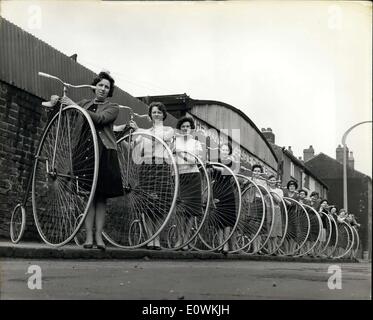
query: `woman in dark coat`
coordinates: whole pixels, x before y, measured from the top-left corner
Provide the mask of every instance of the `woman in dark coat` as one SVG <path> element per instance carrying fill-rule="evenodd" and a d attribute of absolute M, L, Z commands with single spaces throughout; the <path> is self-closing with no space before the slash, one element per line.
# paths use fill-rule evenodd
<path fill-rule="evenodd" d="M 66 96 L 61 98 L 61 103 L 68 105 L 76 104 L 82 107 L 88 112 L 95 126 L 98 138 L 99 160 L 99 169 L 96 189 L 94 197 L 85 219 L 86 235 L 86 241 L 82 247 L 89 249 L 93 247 L 93 228 L 95 223 L 95 237 L 97 248 L 105 251 L 106 248 L 102 238 L 102 233 L 105 221 L 106 207 L 106 199 L 123 195 L 123 190 L 117 154 L 117 148 L 116 141 L 113 130 L 113 124 L 116 119 L 119 112 L 119 108 L 117 104 L 109 102 L 107 98 L 112 96 L 114 89 L 114 79 L 106 72 L 102 72 L 93 80 L 92 85 L 97 87 L 94 90 L 95 95 L 94 99 L 85 99 L 76 103 Z M 79 154 L 75 154 L 75 171 L 79 162 Z M 79 139 L 80 143 L 85 143 L 87 138 L 82 134 Z M 83 127 L 81 132 L 85 132 Z"/>
<path fill-rule="evenodd" d="M 214 197 L 220 201 L 216 205 L 216 209 L 215 211 L 217 223 L 219 244 L 223 244 L 223 239 L 226 239 L 230 234 L 232 229 L 236 223 L 237 216 L 236 207 L 236 202 L 237 200 L 235 194 L 236 191 L 233 185 L 232 176 L 224 169 L 220 167 L 214 167 L 216 171 L 214 174 L 214 179 L 218 182 L 212 184 L 212 189 Z M 230 143 L 221 144 L 220 151 L 219 162 L 225 165 L 232 170 L 235 168 L 236 164 L 232 156 L 233 149 Z M 229 245 L 226 241 L 222 250 L 223 254 L 229 252 Z"/>

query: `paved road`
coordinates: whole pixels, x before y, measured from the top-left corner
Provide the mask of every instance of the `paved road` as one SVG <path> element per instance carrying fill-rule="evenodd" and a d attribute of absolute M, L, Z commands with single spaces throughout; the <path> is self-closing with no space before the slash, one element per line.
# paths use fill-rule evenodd
<path fill-rule="evenodd" d="M 337 264 L 342 270 L 342 289 L 330 290 L 327 285 L 329 276 L 328 271 L 329 264 L 259 261 L 226 261 L 216 260 L 204 261 L 190 260 L 186 261 L 120 260 L 107 260 L 103 261 L 93 260 L 43 260 L 1 259 L 0 264 L 0 299 L 157 299 L 161 300 L 190 299 L 206 300 L 215 299 L 222 300 L 241 299 L 371 299 L 371 265 L 367 263 L 353 263 Z M 32 274 L 26 274 L 31 265 L 41 266 L 42 276 L 42 289 L 29 290 L 28 279 Z"/>

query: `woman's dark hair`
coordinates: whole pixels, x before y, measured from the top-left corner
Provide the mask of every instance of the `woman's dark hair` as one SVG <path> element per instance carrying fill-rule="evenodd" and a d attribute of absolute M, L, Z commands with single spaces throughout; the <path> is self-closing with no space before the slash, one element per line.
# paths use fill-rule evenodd
<path fill-rule="evenodd" d="M 179 129 L 180 130 L 183 123 L 188 122 L 190 123 L 191 129 L 195 129 L 195 124 L 193 118 L 192 118 L 188 116 L 183 116 L 185 117 L 180 118 L 178 121 L 176 125 L 176 129 Z"/>
<path fill-rule="evenodd" d="M 225 143 L 221 144 L 219 150 L 220 150 L 222 146 L 227 145 L 229 149 L 229 155 L 231 155 L 233 151 L 232 144 L 228 142 L 229 143 Z"/>
<path fill-rule="evenodd" d="M 302 189 L 301 188 L 298 192 L 299 195 L 301 192 L 304 192 L 306 197 L 308 194 L 308 192 L 306 190 Z"/>
<path fill-rule="evenodd" d="M 318 207 L 318 209 L 319 211 L 323 202 L 327 202 L 327 203 L 329 202 L 325 199 L 324 199 L 320 201 Z"/>
<path fill-rule="evenodd" d="M 334 205 L 333 205 L 329 207 L 329 211 L 331 211 L 334 207 L 338 213 L 338 210 L 336 206 Z"/>
<path fill-rule="evenodd" d="M 108 73 L 104 72 L 100 72 L 93 81 L 91 85 L 96 86 L 101 80 L 105 79 L 109 81 L 110 85 L 110 89 L 108 93 L 108 97 L 112 97 L 114 90 L 114 80 Z M 94 92 L 95 92 L 94 88 L 93 91 Z"/>
<path fill-rule="evenodd" d="M 310 197 L 315 196 L 319 197 L 319 193 L 315 191 L 313 191 L 310 195 Z"/>
<path fill-rule="evenodd" d="M 151 113 L 153 108 L 156 107 L 163 113 L 163 119 L 164 121 L 167 117 L 167 113 L 165 105 L 161 102 L 151 102 L 149 106 L 148 114 L 151 120 L 152 118 Z"/>
<path fill-rule="evenodd" d="M 259 168 L 262 174 L 263 172 L 263 167 L 259 164 L 254 164 L 251 169 L 251 171 L 254 171 L 255 168 Z"/>
<path fill-rule="evenodd" d="M 298 190 L 298 185 L 296 181 L 292 180 L 290 180 L 287 184 L 287 189 L 289 189 L 290 185 L 294 185 L 296 190 L 297 188 Z"/>

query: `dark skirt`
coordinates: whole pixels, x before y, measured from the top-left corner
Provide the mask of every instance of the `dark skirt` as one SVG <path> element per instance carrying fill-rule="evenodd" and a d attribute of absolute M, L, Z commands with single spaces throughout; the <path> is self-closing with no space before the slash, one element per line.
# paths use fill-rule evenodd
<path fill-rule="evenodd" d="M 248 213 L 245 218 L 245 222 L 244 222 L 248 229 L 249 235 L 252 236 L 259 230 L 262 220 L 264 207 L 263 209 L 263 203 L 261 198 L 254 195 L 254 197 L 250 205 L 250 209 L 251 209 Z M 266 232 L 264 231 L 265 227 L 261 227 L 261 234 Z"/>
<path fill-rule="evenodd" d="M 97 184 L 96 189 L 96 194 L 104 198 L 111 198 L 116 197 L 123 196 L 123 188 L 118 157 L 117 155 L 117 151 L 113 149 L 107 149 L 104 147 L 102 147 L 99 163 L 99 167 Z"/>
<path fill-rule="evenodd" d="M 199 172 L 195 173 L 185 173 L 179 175 L 179 189 L 180 191 L 179 204 L 182 208 L 183 213 L 188 217 L 197 216 L 202 214 L 202 193 L 201 178 Z"/>
<path fill-rule="evenodd" d="M 216 202 L 215 216 L 217 221 L 218 228 L 232 227 L 235 225 L 237 217 L 236 207 L 236 203 L 235 190 L 232 184 L 231 177 L 227 175 L 221 175 L 220 173 L 216 175 L 217 184 L 213 184 L 212 190 L 213 194 L 213 198 Z M 224 189 L 220 188 L 219 184 L 223 185 Z"/>
<path fill-rule="evenodd" d="M 122 182 L 117 151 L 112 149 L 106 149 L 103 144 L 100 138 L 98 136 L 98 149 L 99 165 L 98 176 L 95 195 L 105 198 L 109 198 L 121 196 L 123 195 L 123 191 Z M 87 133 L 87 131 L 83 131 L 85 134 L 80 135 L 79 142 L 73 152 L 73 167 L 74 175 L 78 176 L 79 184 L 79 191 L 84 192 L 90 192 L 93 180 L 94 166 L 94 151 L 93 144 L 90 137 Z"/>

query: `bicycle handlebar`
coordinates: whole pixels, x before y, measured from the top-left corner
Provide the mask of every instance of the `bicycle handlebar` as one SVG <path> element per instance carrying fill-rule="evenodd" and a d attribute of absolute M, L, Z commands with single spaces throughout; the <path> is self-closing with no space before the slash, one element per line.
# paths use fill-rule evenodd
<path fill-rule="evenodd" d="M 74 85 L 67 83 L 64 82 L 59 78 L 55 76 L 42 72 L 38 72 L 38 75 L 43 77 L 53 79 L 58 81 L 64 85 L 65 87 L 72 88 L 87 88 L 96 89 L 96 86 L 88 85 Z"/>
<path fill-rule="evenodd" d="M 131 115 L 135 115 L 137 117 L 144 118 L 146 118 L 144 117 L 149 118 L 149 115 L 147 114 L 139 114 L 135 112 L 134 112 L 132 108 L 128 106 L 119 105 L 119 108 L 124 109 L 130 110 Z"/>

